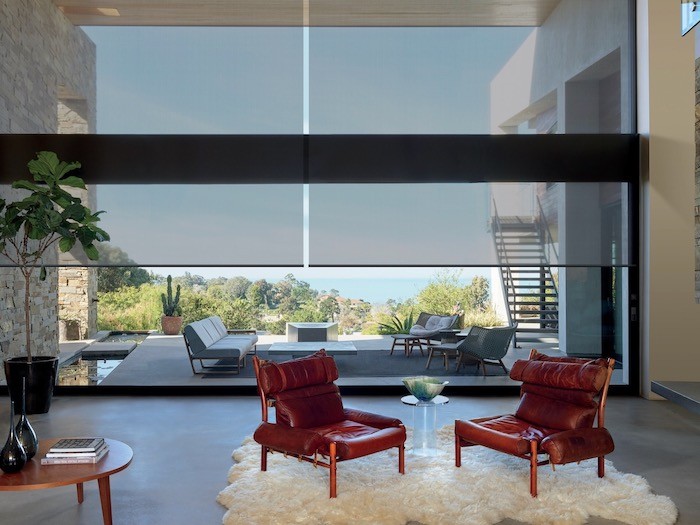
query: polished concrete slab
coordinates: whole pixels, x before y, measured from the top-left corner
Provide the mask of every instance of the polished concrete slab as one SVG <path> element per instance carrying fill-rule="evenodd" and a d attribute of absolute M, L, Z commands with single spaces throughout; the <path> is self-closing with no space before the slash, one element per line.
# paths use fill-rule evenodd
<path fill-rule="evenodd" d="M 231 454 L 244 437 L 252 433 L 260 420 L 260 405 L 257 397 L 57 397 L 49 414 L 29 416 L 40 438 L 75 435 L 100 435 L 124 441 L 134 449 L 132 466 L 111 478 L 114 523 L 134 525 L 214 525 L 220 523 L 225 511 L 214 499 L 226 483 L 227 472 L 232 463 Z M 612 397 L 609 401 L 607 423 L 616 443 L 616 450 L 610 457 L 617 469 L 645 476 L 656 492 L 670 496 L 680 510 L 679 525 L 700 524 L 700 507 L 697 496 L 700 491 L 700 416 L 667 401 L 649 401 L 639 398 Z M 102 523 L 97 484 L 93 482 L 85 484 L 85 502 L 78 506 L 74 486 L 31 492 L 0 493 L 0 522 L 4 525 L 92 525 Z M 509 412 L 517 402 L 515 398 L 462 397 L 450 396 L 449 389 L 444 392 L 451 402 L 439 408 L 438 425 L 451 424 L 455 418 L 470 418 Z M 412 415 L 411 407 L 401 404 L 399 397 L 346 397 L 346 405 L 402 418 L 410 426 Z M 0 436 L 6 436 L 7 403 L 3 401 L 0 413 Z M 590 525 L 610 524 L 608 520 L 590 519 Z"/>

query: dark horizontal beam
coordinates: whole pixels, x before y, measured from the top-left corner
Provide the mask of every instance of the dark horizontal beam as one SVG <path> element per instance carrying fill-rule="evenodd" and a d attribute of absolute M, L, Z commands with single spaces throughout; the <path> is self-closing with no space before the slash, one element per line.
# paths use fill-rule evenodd
<path fill-rule="evenodd" d="M 303 137 L 299 135 L 55 135 L 42 134 L 32 135 L 5 134 L 0 136 L 0 182 L 7 183 L 22 177 L 29 177 L 26 164 L 40 150 L 55 151 L 62 160 L 81 162 L 81 175 L 86 182 L 93 184 L 223 184 L 303 183 Z"/>
<path fill-rule="evenodd" d="M 331 135 L 309 137 L 309 183 L 353 182 L 364 183 L 497 182 L 637 182 L 639 177 L 639 140 L 638 135 L 356 135 Z"/>
<path fill-rule="evenodd" d="M 64 160 L 81 161 L 83 178 L 91 184 L 167 184 L 341 183 L 511 182 L 637 182 L 639 177 L 639 139 L 635 135 L 249 135 L 34 135 L 0 134 L 0 182 L 5 183 L 28 176 L 26 164 L 39 150 L 53 150 Z"/>

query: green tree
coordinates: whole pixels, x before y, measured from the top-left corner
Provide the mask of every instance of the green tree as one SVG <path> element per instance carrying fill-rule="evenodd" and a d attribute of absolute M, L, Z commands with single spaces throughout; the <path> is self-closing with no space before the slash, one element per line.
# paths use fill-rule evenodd
<path fill-rule="evenodd" d="M 116 290 L 122 287 L 130 286 L 135 287 L 151 282 L 151 276 L 146 269 L 138 267 L 134 261 L 128 257 L 127 253 L 115 246 L 107 244 L 102 244 L 97 247 L 100 254 L 100 261 L 109 266 L 102 266 L 97 269 L 98 292 L 107 292 Z"/>
<path fill-rule="evenodd" d="M 223 285 L 224 289 L 231 298 L 237 299 L 242 299 L 246 298 L 246 294 L 252 283 L 251 281 L 246 278 L 242 276 L 236 276 L 227 280 Z"/>
<path fill-rule="evenodd" d="M 490 293 L 489 284 L 486 278 L 482 276 L 474 276 L 466 291 L 466 300 L 464 304 L 468 310 L 475 310 L 484 311 L 490 306 Z"/>
<path fill-rule="evenodd" d="M 442 270 L 437 273 L 434 278 L 429 281 L 428 285 L 419 292 L 417 298 L 418 310 L 440 315 L 446 315 L 451 314 L 454 306 L 459 303 L 466 304 L 466 298 L 467 294 L 466 287 L 460 285 L 459 279 L 462 271 L 456 270 Z"/>
<path fill-rule="evenodd" d="M 319 302 L 318 307 L 319 311 L 323 316 L 325 321 L 335 321 L 335 316 L 340 313 L 340 307 L 337 299 L 333 296 L 327 296 Z"/>
<path fill-rule="evenodd" d="M 271 307 L 273 302 L 272 300 L 273 286 L 264 279 L 260 279 L 251 284 L 246 291 L 246 298 L 254 307 Z"/>
<path fill-rule="evenodd" d="M 123 287 L 113 291 L 103 292 L 98 292 L 98 313 L 97 318 L 98 330 L 154 330 L 159 327 L 162 310 L 162 305 L 160 295 L 163 287 L 147 283 L 137 287 Z"/>

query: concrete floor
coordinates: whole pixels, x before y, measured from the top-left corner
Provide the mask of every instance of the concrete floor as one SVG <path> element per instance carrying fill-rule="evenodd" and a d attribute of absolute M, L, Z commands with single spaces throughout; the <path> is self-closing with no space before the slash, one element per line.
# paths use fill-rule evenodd
<path fill-rule="evenodd" d="M 226 486 L 226 474 L 232 463 L 231 452 L 259 424 L 260 402 L 254 397 L 64 397 L 55 399 L 49 414 L 29 416 L 40 438 L 75 435 L 102 435 L 127 442 L 135 450 L 132 466 L 111 478 L 114 523 L 132 525 L 214 525 L 220 523 L 225 511 L 215 500 L 219 491 Z M 700 524 L 700 417 L 670 402 L 618 397 L 609 400 L 607 424 L 616 442 L 616 451 L 609 457 L 618 469 L 646 477 L 656 492 L 670 496 L 680 509 L 680 525 Z M 0 522 L 4 525 L 92 525 L 102 523 L 96 481 L 85 484 L 85 502 L 78 506 L 74 486 L 39 491 L 0 493 Z M 441 407 L 439 424 L 449 424 L 456 418 L 468 418 L 509 412 L 516 403 L 515 398 L 481 398 L 452 396 L 449 404 Z M 392 397 L 346 397 L 346 405 L 399 417 L 411 425 L 411 409 Z M 6 436 L 7 402 L 0 412 L 0 436 Z M 596 525 L 613 523 L 594 518 L 590 523 Z M 342 479 L 342 464 L 338 474 Z"/>

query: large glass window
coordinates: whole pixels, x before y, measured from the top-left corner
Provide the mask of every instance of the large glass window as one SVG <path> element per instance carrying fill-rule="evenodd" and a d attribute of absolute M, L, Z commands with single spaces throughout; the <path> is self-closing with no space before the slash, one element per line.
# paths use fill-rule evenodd
<path fill-rule="evenodd" d="M 258 328 L 260 356 L 280 360 L 293 355 L 269 355 L 270 344 L 285 341 L 286 322 L 338 322 L 340 340 L 354 342 L 358 355 L 337 357 L 346 383 L 400 385 L 400 377 L 425 373 L 428 348 L 395 348 L 395 336 L 417 322 L 420 312 L 460 315 L 459 328 L 518 324 L 518 332 L 504 359 L 507 368 L 533 348 L 556 355 L 616 357 L 615 384 L 633 383 L 634 328 L 630 313 L 636 299 L 636 189 L 638 172 L 634 117 L 633 53 L 630 0 L 550 2 L 550 8 L 518 17 L 456 3 L 412 2 L 410 11 L 400 2 L 358 2 L 339 8 L 337 3 L 312 0 L 280 7 L 290 16 L 277 19 L 260 4 L 272 27 L 86 27 L 71 34 L 66 49 L 46 51 L 37 37 L 24 57 L 0 64 L 0 131 L 16 135 L 0 138 L 1 196 L 14 196 L 5 186 L 40 148 L 56 150 L 63 159 L 82 161 L 86 204 L 105 211 L 101 224 L 112 236 L 95 268 L 78 251 L 48 259 L 49 279 L 42 290 L 41 337 L 90 341 L 111 332 L 136 331 L 150 333 L 105 375 L 82 363 L 77 368 L 106 386 L 253 385 L 250 367 L 237 376 L 191 375 L 182 339 L 160 335 L 161 296 L 169 273 L 181 287 L 184 323 L 218 314 L 229 328 Z M 446 362 L 432 360 L 428 373 L 449 377 L 452 385 L 507 385 L 504 372 L 492 368 L 486 380 L 474 366 L 456 372 L 453 354 Z M 8 318 L 20 318 L 9 291 L 0 303 Z M 143 353 L 157 365 L 158 374 L 144 374 Z M 16 349 L 21 332 L 6 329 L 8 345 Z M 38 68 L 35 57 L 62 55 L 61 59 Z M 433 346 L 456 336 L 452 333 L 430 338 Z M 27 75 L 36 70 L 47 71 L 42 83 Z M 11 268 L 0 267 L 0 276 L 13 275 Z M 61 384 L 73 382 L 68 369 Z"/>

